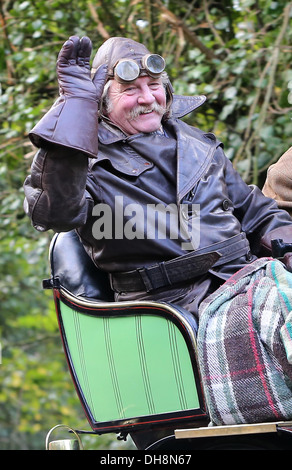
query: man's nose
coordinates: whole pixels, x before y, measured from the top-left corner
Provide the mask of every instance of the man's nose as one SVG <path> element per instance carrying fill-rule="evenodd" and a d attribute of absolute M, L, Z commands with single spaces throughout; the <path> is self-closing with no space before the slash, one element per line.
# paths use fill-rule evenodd
<path fill-rule="evenodd" d="M 155 98 L 152 93 L 149 87 L 147 86 L 146 86 L 142 88 L 141 89 L 138 99 L 138 102 L 140 105 L 145 104 L 152 104 L 155 100 Z"/>

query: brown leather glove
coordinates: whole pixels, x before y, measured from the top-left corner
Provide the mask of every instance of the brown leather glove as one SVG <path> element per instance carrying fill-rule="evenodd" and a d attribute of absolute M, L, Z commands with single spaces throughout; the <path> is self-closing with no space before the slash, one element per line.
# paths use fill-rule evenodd
<path fill-rule="evenodd" d="M 91 40 L 87 37 L 82 37 L 80 40 L 78 36 L 71 36 L 64 44 L 59 54 L 57 62 L 57 72 L 60 91 L 60 95 L 63 95 L 67 98 L 81 98 L 87 100 L 92 100 L 98 103 L 102 94 L 107 71 L 105 66 L 98 69 L 92 80 L 91 77 L 90 58 L 92 50 L 92 45 Z"/>
<path fill-rule="evenodd" d="M 59 54 L 57 62 L 57 70 L 60 94 L 59 98 L 48 112 L 31 131 L 29 136 L 33 144 L 37 147 L 46 147 L 47 143 L 52 143 L 79 150 L 91 157 L 96 157 L 98 149 L 98 139 L 97 135 L 98 125 L 98 105 L 107 77 L 107 66 L 103 65 L 97 70 L 92 80 L 89 63 L 92 47 L 91 41 L 87 36 L 80 39 L 76 36 L 71 36 L 64 44 Z"/>
<path fill-rule="evenodd" d="M 287 244 L 286 250 L 292 250 L 292 224 L 290 227 L 289 225 L 277 228 L 266 234 L 261 238 L 261 247 L 263 256 L 272 256 L 276 257 L 281 260 L 286 267 L 288 271 L 292 272 L 292 251 L 285 252 L 285 247 L 283 246 L 279 253 L 275 254 L 273 251 L 272 244 L 273 246 L 272 240 L 282 240 L 283 243 L 280 244 L 284 245 Z"/>

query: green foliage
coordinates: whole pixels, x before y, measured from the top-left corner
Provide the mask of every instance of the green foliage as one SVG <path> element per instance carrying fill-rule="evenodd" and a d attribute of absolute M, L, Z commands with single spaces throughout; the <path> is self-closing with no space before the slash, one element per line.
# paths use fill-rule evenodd
<path fill-rule="evenodd" d="M 192 0 L 115 0 L 33 0 L 0 0 L 0 69 L 1 84 L 0 129 L 0 239 L 1 247 L 0 270 L 0 337 L 2 356 L 0 368 L 0 449 L 40 449 L 44 447 L 45 436 L 49 429 L 57 423 L 64 422 L 76 428 L 88 428 L 71 382 L 63 354 L 50 292 L 44 292 L 41 287 L 41 280 L 49 276 L 47 256 L 51 234 L 40 234 L 34 231 L 22 209 L 23 195 L 22 184 L 28 172 L 35 150 L 28 140 L 28 132 L 53 103 L 58 91 L 55 73 L 56 57 L 63 42 L 72 34 L 91 36 L 95 49 L 109 36 L 128 36 L 145 43 L 148 48 L 165 56 L 168 69 L 176 94 L 205 94 L 209 100 L 205 106 L 186 118 L 189 123 L 206 130 L 215 132 L 224 144 L 226 152 L 247 182 L 262 185 L 266 170 L 291 144 L 292 75 L 291 64 L 292 49 L 290 28 L 292 4 L 284 0 L 226 0 L 219 2 Z M 85 438 L 86 445 L 91 448 L 116 448 L 121 444 L 110 436 Z"/>

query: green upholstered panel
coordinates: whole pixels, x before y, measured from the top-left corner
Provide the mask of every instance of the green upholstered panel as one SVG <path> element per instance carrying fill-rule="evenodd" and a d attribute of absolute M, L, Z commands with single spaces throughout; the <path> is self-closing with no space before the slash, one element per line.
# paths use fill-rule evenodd
<path fill-rule="evenodd" d="M 155 414 L 165 413 L 182 410 L 199 408 L 199 401 L 197 393 L 193 369 L 185 341 L 176 325 L 163 317 L 151 314 L 115 316 L 95 316 L 76 312 L 62 302 L 60 306 L 65 335 L 74 369 L 87 403 L 95 420 L 100 421 L 116 420 Z"/>

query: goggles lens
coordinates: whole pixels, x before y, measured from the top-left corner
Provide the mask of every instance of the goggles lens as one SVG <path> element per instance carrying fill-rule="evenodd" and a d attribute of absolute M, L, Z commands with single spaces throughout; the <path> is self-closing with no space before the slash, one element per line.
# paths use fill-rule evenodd
<path fill-rule="evenodd" d="M 160 55 L 156 54 L 150 54 L 144 58 L 144 66 L 147 71 L 151 74 L 156 75 L 160 74 L 164 71 L 165 67 L 165 60 Z"/>
<path fill-rule="evenodd" d="M 115 75 L 122 80 L 127 82 L 128 81 L 132 81 L 138 78 L 138 77 L 140 73 L 140 69 L 138 65 L 135 61 L 131 60 L 124 60 L 119 62 L 115 68 Z"/>
<path fill-rule="evenodd" d="M 124 82 L 128 82 L 136 80 L 140 76 L 141 70 L 137 62 L 131 59 L 122 60 L 115 66 L 114 71 L 115 78 L 119 81 Z M 159 75 L 164 71 L 165 67 L 165 61 L 160 55 L 156 54 L 149 54 L 142 58 L 142 66 L 146 71 L 149 75 L 155 77 Z"/>

